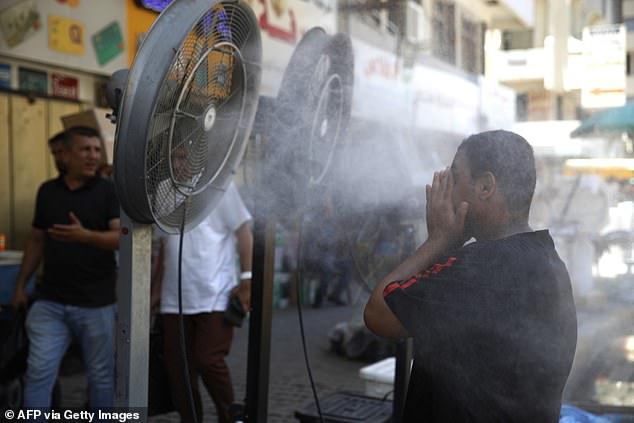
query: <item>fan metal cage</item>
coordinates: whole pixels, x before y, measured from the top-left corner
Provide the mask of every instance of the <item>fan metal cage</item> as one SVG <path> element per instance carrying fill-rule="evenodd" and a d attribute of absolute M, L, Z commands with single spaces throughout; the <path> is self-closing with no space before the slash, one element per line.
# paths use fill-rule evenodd
<path fill-rule="evenodd" d="M 353 54 L 350 38 L 344 34 L 327 35 L 322 28 L 317 27 L 306 32 L 293 54 L 285 71 L 275 105 L 275 111 L 265 116 L 271 121 L 266 124 L 269 158 L 273 162 L 266 170 L 266 180 L 271 182 L 260 195 L 277 198 L 276 205 L 269 208 L 271 213 L 284 215 L 293 210 L 297 211 L 306 207 L 307 191 L 327 185 L 341 141 L 344 137 L 350 117 L 353 81 Z"/>
<path fill-rule="evenodd" d="M 185 230 L 195 227 L 215 206 L 223 194 L 244 152 L 257 105 L 261 68 L 261 42 L 257 21 L 250 8 L 242 1 L 199 1 L 173 2 L 159 17 L 142 45 L 132 67 L 124 95 L 116 136 L 115 157 L 115 179 L 123 208 L 132 219 L 144 223 L 155 223 L 166 232 L 178 232 L 184 216 L 186 223 Z"/>

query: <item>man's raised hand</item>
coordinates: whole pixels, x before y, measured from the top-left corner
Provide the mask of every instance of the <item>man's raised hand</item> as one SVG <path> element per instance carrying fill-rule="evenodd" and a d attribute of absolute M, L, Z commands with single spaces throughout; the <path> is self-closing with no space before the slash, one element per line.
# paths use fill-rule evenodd
<path fill-rule="evenodd" d="M 430 240 L 441 244 L 449 248 L 453 248 L 461 246 L 465 241 L 464 229 L 466 216 L 468 211 L 469 204 L 463 200 L 455 209 L 452 198 L 454 186 L 453 177 L 451 170 L 447 168 L 434 174 L 432 186 L 426 185 L 426 196 L 427 200 L 426 207 L 428 236 Z"/>

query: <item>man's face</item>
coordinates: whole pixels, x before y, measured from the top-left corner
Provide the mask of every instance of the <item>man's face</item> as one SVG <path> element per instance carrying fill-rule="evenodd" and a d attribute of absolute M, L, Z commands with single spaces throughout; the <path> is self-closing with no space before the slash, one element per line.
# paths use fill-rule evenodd
<path fill-rule="evenodd" d="M 81 178 L 85 176 L 89 178 L 95 176 L 100 164 L 102 156 L 101 143 L 98 137 L 92 137 L 76 135 L 74 137 L 71 149 L 63 151 L 64 162 L 68 176 Z"/>
<path fill-rule="evenodd" d="M 471 175 L 470 169 L 467 160 L 463 151 L 458 150 L 454 158 L 451 168 L 452 176 L 454 181 L 454 185 L 452 195 L 452 201 L 455 210 L 463 201 L 468 203 L 469 207 L 465 221 L 465 235 L 470 237 L 473 236 L 473 221 L 477 211 L 475 208 L 477 204 L 476 200 L 475 185 Z"/>
<path fill-rule="evenodd" d="M 58 141 L 53 143 L 49 144 L 49 147 L 54 160 L 55 166 L 59 173 L 64 173 L 65 169 L 63 158 L 64 146 L 63 141 Z"/>

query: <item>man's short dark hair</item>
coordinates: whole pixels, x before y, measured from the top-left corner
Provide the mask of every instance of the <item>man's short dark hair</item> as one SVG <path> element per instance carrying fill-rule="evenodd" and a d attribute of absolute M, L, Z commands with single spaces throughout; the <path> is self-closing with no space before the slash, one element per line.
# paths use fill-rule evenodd
<path fill-rule="evenodd" d="M 48 143 L 49 147 L 59 142 L 64 142 L 66 135 L 65 131 L 61 131 L 57 133 L 52 137 L 48 140 Z"/>
<path fill-rule="evenodd" d="M 521 136 L 513 132 L 502 130 L 493 130 L 471 135 L 462 142 L 458 150 L 464 152 L 470 169 L 472 178 L 476 178 L 485 172 L 490 171 L 496 178 L 497 184 L 504 198 L 508 208 L 512 211 L 529 211 L 536 183 L 536 171 L 533 150 L 530 144 Z"/>
<path fill-rule="evenodd" d="M 69 149 L 72 148 L 74 138 L 77 136 L 90 137 L 95 137 L 101 140 L 100 133 L 95 129 L 90 127 L 84 126 L 76 126 L 69 128 L 64 132 L 64 136 L 65 148 Z"/>

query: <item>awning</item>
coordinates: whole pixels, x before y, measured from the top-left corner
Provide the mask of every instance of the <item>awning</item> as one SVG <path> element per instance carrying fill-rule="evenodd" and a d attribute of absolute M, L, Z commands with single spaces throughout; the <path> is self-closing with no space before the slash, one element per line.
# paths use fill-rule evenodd
<path fill-rule="evenodd" d="M 593 158 L 591 159 L 570 159 L 566 160 L 564 168 L 564 174 L 568 175 L 591 174 L 597 175 L 608 178 L 612 178 L 618 180 L 628 180 L 634 177 L 634 158 Z"/>
<path fill-rule="evenodd" d="M 571 137 L 580 137 L 603 133 L 613 133 L 634 132 L 634 102 L 630 102 L 625 105 L 620 107 L 608 109 L 594 114 L 587 119 L 571 133 Z"/>

